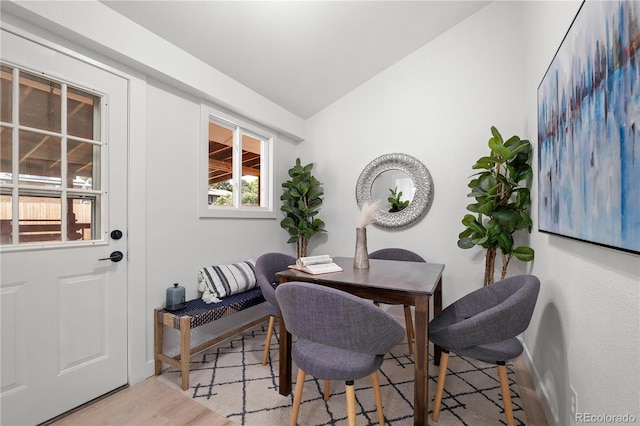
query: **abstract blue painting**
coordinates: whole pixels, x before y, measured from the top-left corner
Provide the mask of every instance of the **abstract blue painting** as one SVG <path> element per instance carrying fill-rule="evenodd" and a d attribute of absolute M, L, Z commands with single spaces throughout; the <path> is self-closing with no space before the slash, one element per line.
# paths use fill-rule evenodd
<path fill-rule="evenodd" d="M 640 253 L 640 1 L 585 1 L 579 10 L 538 89 L 538 225 L 540 231 L 561 235 L 634 253 Z"/>

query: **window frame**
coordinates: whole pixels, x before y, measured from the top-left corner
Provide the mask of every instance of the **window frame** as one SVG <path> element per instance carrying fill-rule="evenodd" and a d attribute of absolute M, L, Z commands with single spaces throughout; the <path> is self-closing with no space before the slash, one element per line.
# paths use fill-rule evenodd
<path fill-rule="evenodd" d="M 107 94 L 84 86 L 75 82 L 2 59 L 2 65 L 12 68 L 12 100 L 13 108 L 11 122 L 2 122 L 3 127 L 11 130 L 12 158 L 12 181 L 8 184 L 0 184 L 5 194 L 11 197 L 12 243 L 0 244 L 0 252 L 29 251 L 70 247 L 95 246 L 107 243 L 106 237 L 108 206 L 108 149 L 106 125 L 108 98 Z M 21 182 L 19 166 L 19 131 L 27 131 L 42 135 L 49 135 L 60 138 L 61 167 L 60 186 L 42 186 Z M 61 128 L 59 132 L 36 128 L 20 124 L 19 89 L 21 72 L 60 84 L 61 112 Z M 20 196 L 44 196 L 48 194 L 60 201 L 60 240 L 29 242 L 20 242 L 19 234 L 20 220 Z M 66 184 L 68 157 L 68 141 L 88 143 L 100 147 L 99 164 L 95 172 L 99 185 L 99 189 L 81 189 L 70 187 Z M 100 99 L 98 115 L 94 115 L 94 122 L 99 123 L 99 129 L 92 140 L 69 134 L 67 126 L 67 97 L 69 88 L 83 91 Z M 96 217 L 92 224 L 92 239 L 83 240 L 68 240 L 68 211 L 65 200 L 82 198 L 84 195 L 93 201 L 93 210 Z"/>
<path fill-rule="evenodd" d="M 225 112 L 201 102 L 201 115 L 199 173 L 199 188 L 197 192 L 198 200 L 198 210 L 200 218 L 237 218 L 274 219 L 278 216 L 275 207 L 275 182 L 274 177 L 277 137 L 276 133 L 264 127 L 248 121 L 230 113 Z M 233 141 L 232 156 L 233 160 L 232 183 L 234 187 L 233 196 L 233 206 L 223 206 L 209 205 L 208 201 L 209 185 L 208 165 L 209 155 L 209 122 L 233 129 Z M 242 155 L 241 142 L 242 134 L 261 140 L 262 144 L 260 163 L 260 193 L 263 206 L 241 206 L 241 187 L 242 181 Z"/>

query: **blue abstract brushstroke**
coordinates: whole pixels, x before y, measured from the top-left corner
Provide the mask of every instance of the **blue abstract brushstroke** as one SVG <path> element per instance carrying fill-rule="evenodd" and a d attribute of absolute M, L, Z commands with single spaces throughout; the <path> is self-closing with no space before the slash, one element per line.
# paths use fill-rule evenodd
<path fill-rule="evenodd" d="M 538 90 L 538 161 L 539 199 L 539 229 L 583 240 L 640 253 L 640 1 L 587 1 L 583 5 L 555 57 Z"/>

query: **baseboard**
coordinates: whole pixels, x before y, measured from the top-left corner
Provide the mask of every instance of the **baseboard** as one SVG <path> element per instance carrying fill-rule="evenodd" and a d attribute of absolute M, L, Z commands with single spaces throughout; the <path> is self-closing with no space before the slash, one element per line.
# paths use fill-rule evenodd
<path fill-rule="evenodd" d="M 549 425 L 550 426 L 565 426 L 560 424 L 556 413 L 554 413 L 549 402 L 548 392 L 547 392 L 536 368 L 532 360 L 531 355 L 526 345 L 522 341 L 524 349 L 524 359 L 531 376 L 536 392 L 542 406 L 543 411 Z"/>

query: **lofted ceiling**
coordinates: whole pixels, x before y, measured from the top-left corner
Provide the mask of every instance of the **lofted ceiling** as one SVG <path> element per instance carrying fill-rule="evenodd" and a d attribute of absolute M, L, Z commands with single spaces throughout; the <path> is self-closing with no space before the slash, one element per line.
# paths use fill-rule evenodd
<path fill-rule="evenodd" d="M 313 115 L 485 6 L 489 1 L 209 1 L 101 0 L 104 4 L 303 119 Z"/>
<path fill-rule="evenodd" d="M 101 0 L 104 4 L 303 119 L 310 117 L 488 4 L 484 1 L 175 1 Z M 20 74 L 21 112 L 45 121 L 31 124 L 37 128 L 56 131 L 46 119 L 60 116 L 60 88 L 36 77 Z M 60 156 L 51 159 L 48 147 L 52 143 L 49 136 L 36 133 L 23 137 L 28 146 L 20 160 L 20 173 L 39 179 L 60 179 Z M 231 151 L 229 129 L 210 128 L 209 167 L 210 185 L 230 179 Z M 93 133 L 92 123 L 94 99 L 80 94 L 70 93 L 68 101 L 72 107 L 68 112 L 69 132 L 91 140 Z M 68 150 L 68 179 L 93 177 L 93 152 L 90 144 L 77 143 Z M 260 156 L 257 141 L 243 135 L 243 175 L 259 176 Z M 3 152 L 0 172 L 11 172 L 10 144 L 1 144 Z M 10 69 L 3 67 L 1 78 L 3 89 L 11 88 L 13 76 Z M 42 110 L 46 105 L 53 105 L 53 110 Z M 10 111 L 10 105 L 2 105 L 4 111 Z"/>

